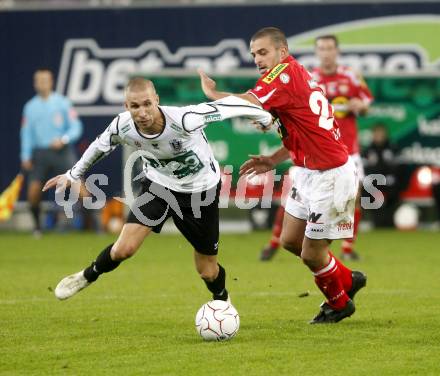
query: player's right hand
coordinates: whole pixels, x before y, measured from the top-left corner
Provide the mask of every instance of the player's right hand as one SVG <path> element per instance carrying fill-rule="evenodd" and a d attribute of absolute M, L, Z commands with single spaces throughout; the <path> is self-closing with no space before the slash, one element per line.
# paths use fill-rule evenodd
<path fill-rule="evenodd" d="M 201 81 L 201 85 L 202 89 L 206 96 L 210 98 L 213 91 L 215 91 L 216 87 L 216 82 L 207 75 L 203 70 L 199 68 L 197 71 L 198 71 Z"/>
<path fill-rule="evenodd" d="M 32 161 L 30 160 L 26 160 L 28 161 L 23 161 L 21 164 L 22 169 L 26 171 L 30 171 L 33 167 Z"/>
<path fill-rule="evenodd" d="M 239 173 L 240 176 L 245 175 L 255 175 L 265 173 L 272 170 L 275 166 L 275 165 L 271 157 L 260 155 L 249 155 L 251 158 L 241 165 Z"/>
<path fill-rule="evenodd" d="M 54 177 L 48 180 L 45 184 L 42 190 L 44 192 L 54 187 L 56 187 L 56 193 L 70 186 L 71 182 L 70 181 L 66 176 L 67 175 L 63 174 Z"/>

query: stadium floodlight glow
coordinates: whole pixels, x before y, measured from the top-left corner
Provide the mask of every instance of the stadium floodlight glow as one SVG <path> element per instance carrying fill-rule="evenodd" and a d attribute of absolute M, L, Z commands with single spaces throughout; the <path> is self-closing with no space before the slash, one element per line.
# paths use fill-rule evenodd
<path fill-rule="evenodd" d="M 417 179 L 418 183 L 422 186 L 430 186 L 432 183 L 433 177 L 431 168 L 427 166 L 420 167 L 417 173 Z"/>

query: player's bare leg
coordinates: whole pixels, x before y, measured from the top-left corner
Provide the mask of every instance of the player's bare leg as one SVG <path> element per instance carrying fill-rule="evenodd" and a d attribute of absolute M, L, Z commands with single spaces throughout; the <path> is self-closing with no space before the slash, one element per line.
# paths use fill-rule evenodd
<path fill-rule="evenodd" d="M 355 250 L 355 244 L 357 237 L 358 228 L 362 213 L 361 201 L 361 197 L 362 189 L 360 185 L 357 195 L 356 199 L 354 216 L 353 227 L 353 237 L 349 239 L 344 239 L 341 244 L 341 254 L 340 256 L 342 260 L 352 261 L 356 261 L 360 259 L 359 254 Z"/>
<path fill-rule="evenodd" d="M 74 295 L 98 279 L 101 274 L 114 270 L 121 262 L 135 254 L 144 240 L 151 232 L 151 228 L 139 224 L 131 223 L 126 223 L 123 228 L 116 242 L 108 246 L 102 251 L 91 265 L 83 270 L 67 277 L 60 281 L 55 290 L 55 294 L 58 299 L 64 300 Z"/>
<path fill-rule="evenodd" d="M 35 180 L 30 182 L 28 189 L 27 196 L 34 223 L 34 231 L 33 229 L 34 236 L 39 237 L 41 236 L 40 218 L 40 214 L 41 210 L 40 208 L 42 183 L 43 182 Z"/>
<path fill-rule="evenodd" d="M 295 217 L 286 212 L 285 211 L 282 228 L 282 232 L 280 238 L 282 246 L 287 250 L 292 253 L 299 257 L 301 257 L 305 230 L 306 226 L 306 221 Z"/>
<path fill-rule="evenodd" d="M 225 287 L 226 273 L 224 269 L 217 261 L 217 255 L 209 255 L 203 254 L 194 250 L 194 258 L 196 269 L 200 276 L 204 281 L 206 285 L 209 290 L 213 295 L 213 300 L 229 300 L 228 292 Z"/>

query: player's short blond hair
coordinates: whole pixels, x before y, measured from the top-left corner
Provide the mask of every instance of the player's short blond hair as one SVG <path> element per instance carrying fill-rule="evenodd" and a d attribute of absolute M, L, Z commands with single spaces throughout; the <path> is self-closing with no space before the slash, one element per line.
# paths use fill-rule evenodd
<path fill-rule="evenodd" d="M 266 27 L 259 30 L 252 36 L 251 41 L 254 41 L 261 38 L 266 37 L 270 37 L 270 38 L 274 43 L 277 48 L 284 46 L 284 47 L 288 47 L 288 45 L 286 37 L 284 33 L 281 29 L 274 27 Z"/>
<path fill-rule="evenodd" d="M 151 88 L 155 91 L 156 91 L 154 85 L 152 81 L 141 76 L 138 76 L 130 78 L 125 88 L 125 92 L 132 91 L 141 91 L 146 89 Z"/>

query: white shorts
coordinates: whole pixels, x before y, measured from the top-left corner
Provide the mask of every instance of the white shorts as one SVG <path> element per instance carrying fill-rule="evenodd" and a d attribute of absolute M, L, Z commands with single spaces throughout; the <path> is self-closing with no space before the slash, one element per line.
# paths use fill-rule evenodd
<path fill-rule="evenodd" d="M 291 193 L 287 199 L 285 209 L 287 213 L 299 219 L 307 221 L 305 236 L 311 239 L 340 239 L 353 237 L 353 228 L 355 201 L 359 183 L 356 167 L 350 156 L 348 161 L 342 166 L 324 171 L 295 167 L 293 178 L 293 184 Z"/>
<path fill-rule="evenodd" d="M 364 180 L 365 176 L 364 168 L 363 166 L 362 159 L 359 153 L 355 153 L 350 155 L 356 167 L 357 172 L 360 183 L 361 182 Z"/>

